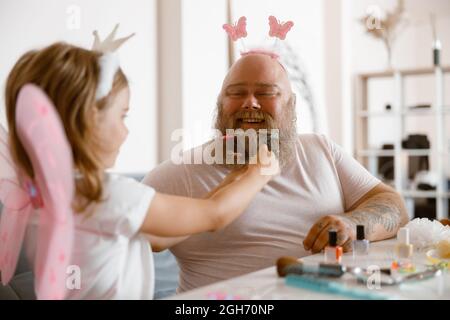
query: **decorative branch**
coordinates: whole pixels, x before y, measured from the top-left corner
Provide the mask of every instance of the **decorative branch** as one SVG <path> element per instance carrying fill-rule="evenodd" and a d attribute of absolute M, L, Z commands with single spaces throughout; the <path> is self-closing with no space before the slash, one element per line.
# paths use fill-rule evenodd
<path fill-rule="evenodd" d="M 398 36 L 400 32 L 407 24 L 407 20 L 405 16 L 405 11 L 404 0 L 398 0 L 396 8 L 391 12 L 386 12 L 383 19 L 380 12 L 379 16 L 374 16 L 374 13 L 368 14 L 359 20 L 365 27 L 368 34 L 374 38 L 379 39 L 383 42 L 387 50 L 389 64 L 391 67 L 392 57 L 392 51 L 394 43 Z"/>

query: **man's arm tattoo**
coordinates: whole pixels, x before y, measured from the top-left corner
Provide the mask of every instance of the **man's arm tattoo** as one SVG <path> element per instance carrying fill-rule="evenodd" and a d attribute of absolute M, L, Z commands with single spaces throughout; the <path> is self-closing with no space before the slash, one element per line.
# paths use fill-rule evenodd
<path fill-rule="evenodd" d="M 392 234 L 397 231 L 398 228 L 401 224 L 401 215 L 400 210 L 396 201 L 392 201 L 384 195 L 376 195 L 365 203 L 353 211 L 349 213 L 344 214 L 346 220 L 355 225 L 361 224 L 365 226 L 366 237 L 372 235 L 378 225 L 382 226 L 387 233 Z"/>

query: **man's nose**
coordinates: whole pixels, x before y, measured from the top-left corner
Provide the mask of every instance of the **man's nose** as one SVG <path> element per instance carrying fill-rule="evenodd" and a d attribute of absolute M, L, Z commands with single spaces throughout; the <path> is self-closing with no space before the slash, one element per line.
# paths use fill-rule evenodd
<path fill-rule="evenodd" d="M 245 109 L 260 109 L 261 107 L 259 104 L 258 100 L 256 98 L 253 94 L 250 94 L 245 101 L 243 107 Z"/>

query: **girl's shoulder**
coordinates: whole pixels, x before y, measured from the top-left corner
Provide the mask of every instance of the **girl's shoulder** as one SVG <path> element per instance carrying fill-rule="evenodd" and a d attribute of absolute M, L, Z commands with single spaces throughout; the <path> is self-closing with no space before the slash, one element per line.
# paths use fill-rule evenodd
<path fill-rule="evenodd" d="M 137 233 L 147 214 L 151 202 L 155 194 L 154 189 L 131 178 L 115 174 L 105 174 L 103 189 L 103 195 L 101 201 L 91 205 L 85 215 L 80 216 L 78 223 L 89 230 L 93 228 L 97 231 L 100 227 L 102 233 L 120 234 L 131 237 Z"/>
<path fill-rule="evenodd" d="M 149 194 L 153 195 L 155 192 L 153 188 L 138 181 L 132 178 L 117 174 L 109 173 L 105 175 L 104 186 L 104 198 L 109 199 L 109 201 L 123 203 L 134 202 L 139 199 L 144 195 Z"/>
<path fill-rule="evenodd" d="M 113 189 L 122 187 L 126 187 L 139 188 L 143 185 L 141 182 L 134 178 L 120 174 L 114 173 L 105 173 L 104 180 L 104 187 L 107 189 Z"/>

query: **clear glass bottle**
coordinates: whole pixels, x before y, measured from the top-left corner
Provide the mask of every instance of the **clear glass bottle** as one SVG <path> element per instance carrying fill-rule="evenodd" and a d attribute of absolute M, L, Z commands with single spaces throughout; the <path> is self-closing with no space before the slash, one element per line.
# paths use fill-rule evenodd
<path fill-rule="evenodd" d="M 393 262 L 391 268 L 391 272 L 393 275 L 409 273 L 414 272 L 415 268 L 412 257 L 413 257 L 413 246 L 410 242 L 409 235 L 409 229 L 405 228 L 400 228 L 397 234 L 397 243 L 395 249 L 396 261 Z"/>
<path fill-rule="evenodd" d="M 365 238 L 365 234 L 364 225 L 357 225 L 356 228 L 356 240 L 353 241 L 352 244 L 353 257 L 355 258 L 358 256 L 365 256 L 369 254 L 370 242 L 366 239 Z"/>
<path fill-rule="evenodd" d="M 411 259 L 413 254 L 413 246 L 410 242 L 409 233 L 409 229 L 405 228 L 400 228 L 397 235 L 397 243 L 395 249 L 396 257 L 399 263 L 411 263 Z"/>

